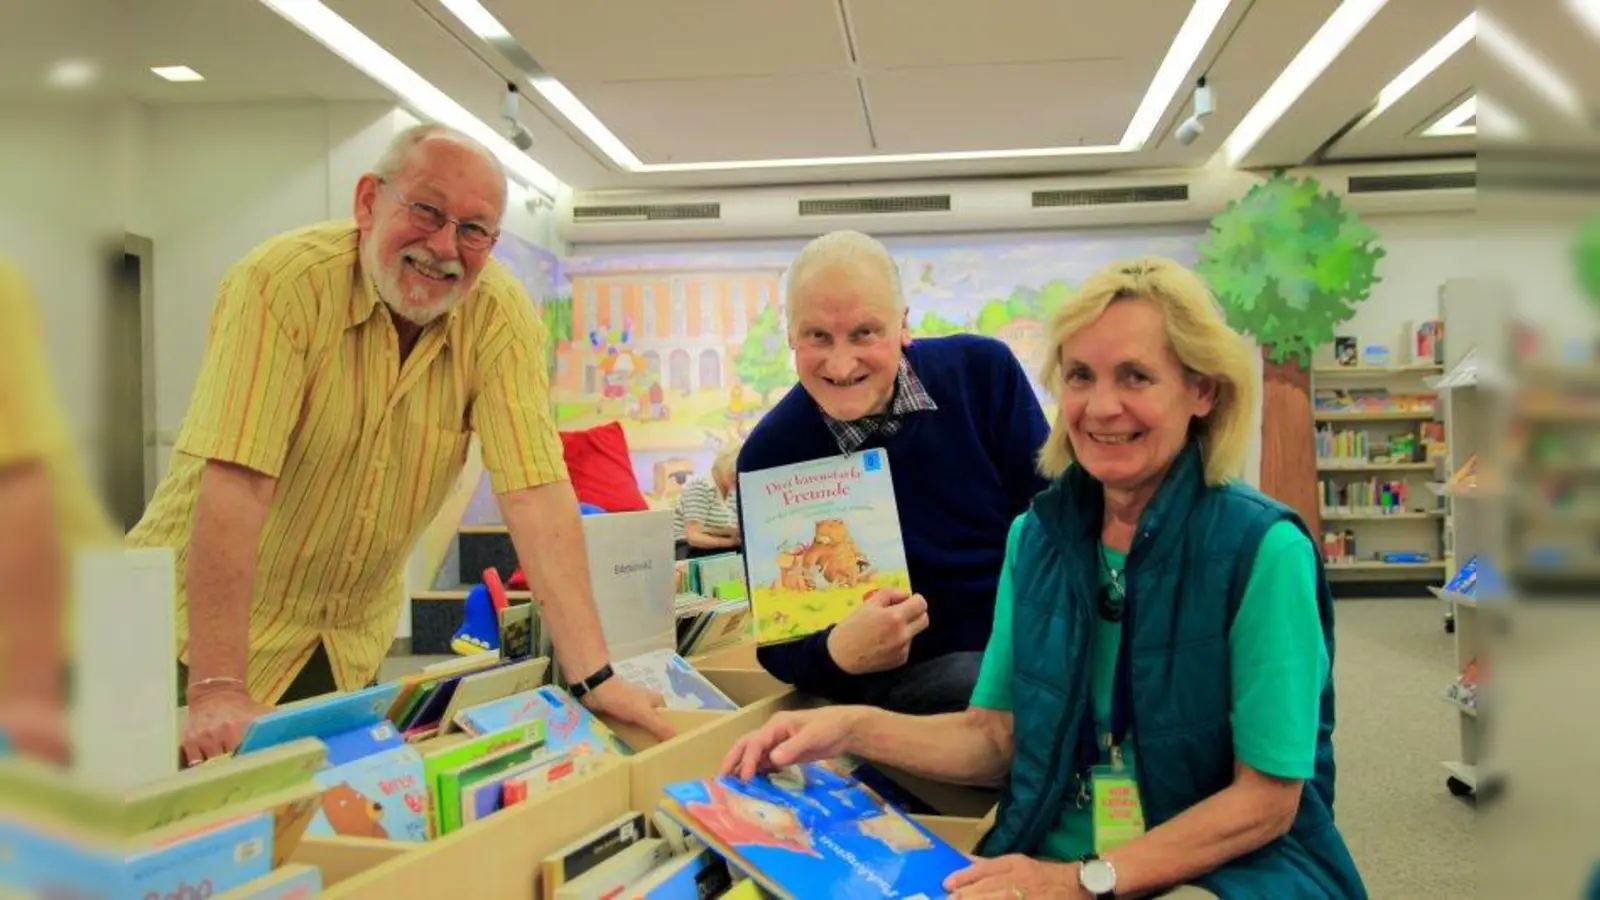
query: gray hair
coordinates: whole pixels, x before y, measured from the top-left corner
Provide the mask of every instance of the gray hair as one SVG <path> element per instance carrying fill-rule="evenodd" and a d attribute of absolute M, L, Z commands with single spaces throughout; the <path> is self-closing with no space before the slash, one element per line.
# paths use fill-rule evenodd
<path fill-rule="evenodd" d="M 449 140 L 475 151 L 489 163 L 502 181 L 506 181 L 508 176 L 503 164 L 490 150 L 474 139 L 457 129 L 435 122 L 424 122 L 404 129 L 393 137 L 372 171 L 376 176 L 387 181 L 396 177 L 405 167 L 413 150 L 426 140 L 437 139 Z"/>
<path fill-rule="evenodd" d="M 810 279 L 824 271 L 838 267 L 875 272 L 884 278 L 890 289 L 891 311 L 896 317 L 906 308 L 898 267 L 884 245 L 873 237 L 857 231 L 842 230 L 828 233 L 811 240 L 800 252 L 790 267 L 786 288 L 791 311 L 800 288 Z"/>

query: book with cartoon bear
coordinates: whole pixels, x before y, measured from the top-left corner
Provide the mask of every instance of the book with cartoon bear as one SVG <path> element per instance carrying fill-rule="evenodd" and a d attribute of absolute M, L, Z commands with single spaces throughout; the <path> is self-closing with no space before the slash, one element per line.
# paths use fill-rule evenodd
<path fill-rule="evenodd" d="M 747 781 L 727 776 L 667 785 L 661 809 L 771 894 L 779 898 L 826 897 L 943 897 L 942 883 L 950 875 L 971 865 L 966 856 L 854 779 L 817 764 L 805 764 L 777 773 L 762 773 Z"/>
<path fill-rule="evenodd" d="M 401 842 L 423 842 L 429 839 L 429 794 L 422 755 L 414 746 L 403 744 L 320 772 L 315 779 L 323 789 L 320 807 L 307 833 L 314 835 L 373 838 Z"/>
<path fill-rule="evenodd" d="M 834 625 L 855 609 L 869 593 L 880 588 L 912 589 L 886 451 L 877 449 L 740 474 L 739 492 L 745 562 L 757 644 L 766 645 L 800 639 Z"/>

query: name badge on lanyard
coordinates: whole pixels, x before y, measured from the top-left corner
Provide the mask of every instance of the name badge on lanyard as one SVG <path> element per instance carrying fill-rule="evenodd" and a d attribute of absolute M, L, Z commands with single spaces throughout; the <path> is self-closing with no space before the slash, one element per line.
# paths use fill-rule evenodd
<path fill-rule="evenodd" d="M 1096 765 L 1091 770 L 1090 786 L 1092 796 L 1094 849 L 1097 854 L 1104 854 L 1144 834 L 1145 824 L 1138 786 L 1133 770 L 1125 765 L 1119 747 L 1112 743 L 1110 750 L 1111 761 L 1109 765 Z"/>

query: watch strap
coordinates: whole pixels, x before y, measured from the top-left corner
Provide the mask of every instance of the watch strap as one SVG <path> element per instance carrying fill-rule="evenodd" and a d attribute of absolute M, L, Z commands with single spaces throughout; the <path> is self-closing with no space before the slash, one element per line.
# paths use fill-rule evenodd
<path fill-rule="evenodd" d="M 578 701 L 615 675 L 612 666 L 606 662 L 596 672 L 577 682 L 569 684 L 569 694 Z"/>

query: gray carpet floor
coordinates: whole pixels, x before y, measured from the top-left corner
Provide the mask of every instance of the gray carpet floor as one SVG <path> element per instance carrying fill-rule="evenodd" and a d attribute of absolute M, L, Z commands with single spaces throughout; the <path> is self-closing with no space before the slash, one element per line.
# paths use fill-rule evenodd
<path fill-rule="evenodd" d="M 1476 895 L 1473 803 L 1450 795 L 1441 761 L 1458 758 L 1459 713 L 1441 700 L 1439 695 L 1455 674 L 1453 637 L 1442 630 L 1442 604 L 1430 599 L 1341 600 L 1336 609 L 1337 651 L 1335 666 L 1338 712 L 1335 746 L 1339 771 L 1335 815 L 1367 882 L 1372 897 L 1387 900 L 1451 900 Z M 438 657 L 389 659 L 382 677 L 391 679 Z"/>

